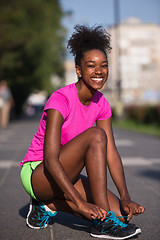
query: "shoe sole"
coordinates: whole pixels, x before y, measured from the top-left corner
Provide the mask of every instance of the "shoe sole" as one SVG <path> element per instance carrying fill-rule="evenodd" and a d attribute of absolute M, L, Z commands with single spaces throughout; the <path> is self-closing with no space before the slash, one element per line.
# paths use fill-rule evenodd
<path fill-rule="evenodd" d="M 48 225 L 47 223 L 43 228 L 32 226 L 34 225 L 30 225 L 28 219 L 30 214 L 32 210 L 32 200 L 30 200 L 30 202 L 29 211 L 27 215 L 26 222 L 27 226 L 33 229 L 43 229 L 47 227 Z"/>
<path fill-rule="evenodd" d="M 141 234 L 141 230 L 139 229 L 137 229 L 133 234 L 123 237 L 116 237 L 107 235 L 103 235 L 99 234 L 100 235 L 96 234 L 98 235 L 94 234 L 90 233 L 90 234 L 92 237 L 103 238 L 112 239 L 121 240 L 130 238 L 137 235 Z"/>

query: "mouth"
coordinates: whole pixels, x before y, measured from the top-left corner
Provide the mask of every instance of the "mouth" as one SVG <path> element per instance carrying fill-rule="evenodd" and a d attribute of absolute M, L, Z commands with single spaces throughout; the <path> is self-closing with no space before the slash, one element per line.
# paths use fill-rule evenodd
<path fill-rule="evenodd" d="M 91 78 L 92 81 L 99 82 L 103 81 L 104 78 L 100 77 L 99 78 L 95 77 L 97 78 Z"/>

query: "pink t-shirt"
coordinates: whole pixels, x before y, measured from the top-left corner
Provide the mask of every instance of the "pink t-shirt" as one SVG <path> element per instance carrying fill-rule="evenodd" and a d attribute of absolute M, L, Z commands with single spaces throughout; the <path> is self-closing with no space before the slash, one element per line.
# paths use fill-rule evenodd
<path fill-rule="evenodd" d="M 44 138 L 46 126 L 47 112 L 46 110 L 50 109 L 54 109 L 58 111 L 62 114 L 64 120 L 62 125 L 61 134 L 61 145 L 65 144 L 75 137 L 89 128 L 93 126 L 96 120 L 103 120 L 107 119 L 111 117 L 111 109 L 109 104 L 105 98 L 103 94 L 98 91 L 95 94 L 89 106 L 85 106 L 80 102 L 75 84 L 73 83 L 58 90 L 54 92 L 48 100 L 45 106 L 40 122 L 38 129 L 32 140 L 32 142 L 23 160 L 20 164 L 22 166 L 24 162 L 32 161 L 36 161 L 43 160 L 44 146 Z"/>

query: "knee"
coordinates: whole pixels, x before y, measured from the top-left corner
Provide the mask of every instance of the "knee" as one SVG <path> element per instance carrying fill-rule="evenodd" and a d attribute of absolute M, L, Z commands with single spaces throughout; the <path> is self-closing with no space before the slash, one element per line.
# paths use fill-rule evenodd
<path fill-rule="evenodd" d="M 98 144 L 99 146 L 99 144 L 102 145 L 107 145 L 107 136 L 105 132 L 102 128 L 97 127 L 93 127 L 89 129 L 90 131 L 90 135 L 89 133 L 90 139 L 90 143 Z"/>

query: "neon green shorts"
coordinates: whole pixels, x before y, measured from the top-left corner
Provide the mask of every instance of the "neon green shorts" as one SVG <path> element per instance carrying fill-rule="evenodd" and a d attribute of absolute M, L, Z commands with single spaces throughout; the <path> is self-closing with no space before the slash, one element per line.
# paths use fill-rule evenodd
<path fill-rule="evenodd" d="M 33 198 L 37 200 L 37 199 L 33 191 L 31 180 L 31 178 L 32 174 L 35 169 L 42 161 L 34 161 L 32 162 L 28 162 L 24 163 L 24 165 L 22 167 L 20 177 L 21 175 L 21 178 L 22 184 L 26 192 Z"/>

